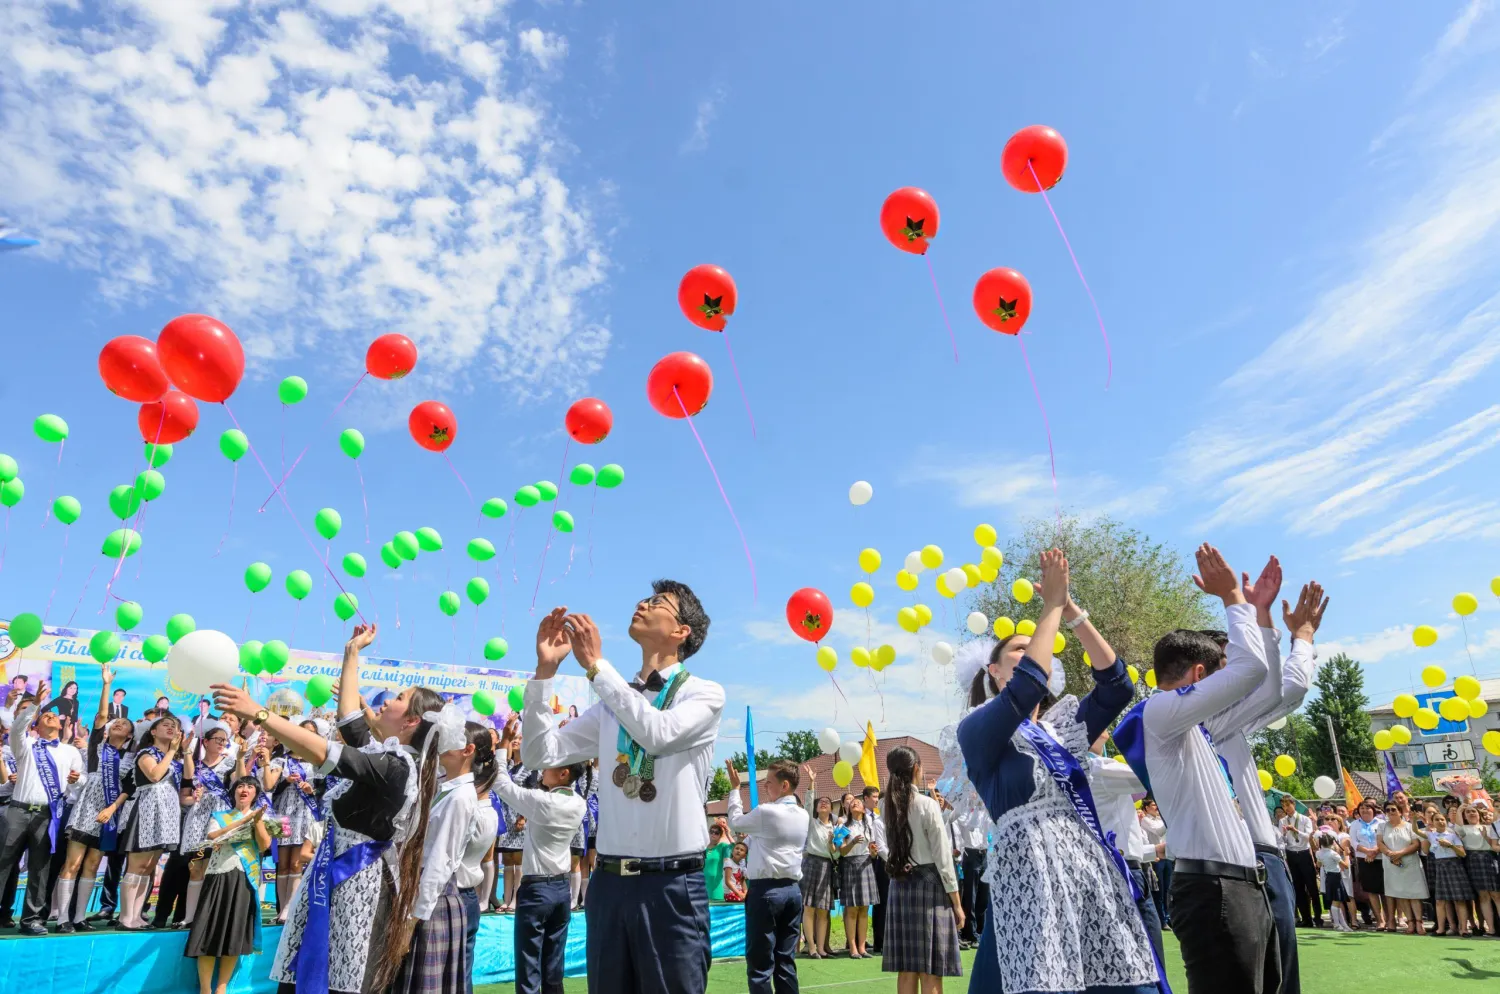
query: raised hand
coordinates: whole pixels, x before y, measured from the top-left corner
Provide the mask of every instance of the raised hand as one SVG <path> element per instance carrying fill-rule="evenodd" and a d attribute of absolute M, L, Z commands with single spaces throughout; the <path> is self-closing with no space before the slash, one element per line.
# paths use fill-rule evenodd
<path fill-rule="evenodd" d="M 1257 610 L 1257 615 L 1262 627 L 1271 627 L 1271 617 L 1270 612 L 1279 594 L 1283 578 L 1281 566 L 1277 557 L 1271 555 L 1256 581 L 1252 583 L 1248 573 L 1242 573 L 1242 589 L 1247 602 L 1255 606 Z"/>
<path fill-rule="evenodd" d="M 1040 557 L 1042 577 L 1041 585 L 1043 600 L 1047 607 L 1061 607 L 1067 603 L 1069 586 L 1069 567 L 1065 554 L 1056 548 L 1042 552 Z"/>
<path fill-rule="evenodd" d="M 1232 570 L 1218 549 L 1204 542 L 1195 553 L 1199 572 L 1193 575 L 1194 583 L 1206 593 L 1220 598 L 1226 605 L 1245 603 L 1246 599 Z"/>
<path fill-rule="evenodd" d="M 500 742 L 500 748 L 508 751 L 514 747 L 514 743 L 519 736 L 520 726 L 520 720 L 518 716 L 513 716 L 507 720 L 502 732 Z"/>
<path fill-rule="evenodd" d="M 602 658 L 601 639 L 596 625 L 587 614 L 569 614 L 566 619 L 566 627 L 572 650 L 579 663 L 587 669 L 591 667 Z"/>
<path fill-rule="evenodd" d="M 1294 638 L 1311 642 L 1320 626 L 1330 600 L 1324 596 L 1324 589 L 1315 581 L 1311 581 L 1303 586 L 1295 609 L 1290 609 L 1285 600 L 1282 601 L 1284 622 Z"/>
<path fill-rule="evenodd" d="M 215 706 L 221 713 L 230 712 L 236 713 L 243 719 L 250 719 L 260 710 L 260 706 L 244 688 L 228 684 L 212 684 L 211 689 Z M 354 638 L 349 643 L 353 644 Z"/>
<path fill-rule="evenodd" d="M 567 613 L 566 606 L 555 608 L 542 619 L 539 625 L 536 638 L 537 660 L 536 678 L 541 679 L 550 679 L 572 650 L 565 624 Z"/>
<path fill-rule="evenodd" d="M 732 790 L 738 790 L 742 783 L 739 771 L 734 765 L 732 760 L 727 760 L 725 764 L 730 784 Z"/>

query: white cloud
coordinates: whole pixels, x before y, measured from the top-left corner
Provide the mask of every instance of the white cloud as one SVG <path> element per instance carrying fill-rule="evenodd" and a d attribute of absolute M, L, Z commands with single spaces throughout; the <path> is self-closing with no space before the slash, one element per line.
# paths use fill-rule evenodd
<path fill-rule="evenodd" d="M 567 40 L 562 36 L 549 33 L 534 27 L 521 31 L 518 38 L 521 51 L 533 58 L 541 69 L 549 70 L 566 55 L 568 48 Z"/>
<path fill-rule="evenodd" d="M 1320 660 L 1324 662 L 1340 652 L 1366 665 L 1376 664 L 1390 657 L 1418 651 L 1412 640 L 1413 624 L 1388 627 L 1378 632 L 1318 642 L 1317 651 Z M 1458 631 L 1457 626 L 1441 625 L 1437 627 L 1441 639 L 1446 638 Z"/>
<path fill-rule="evenodd" d="M 1347 562 L 1398 555 L 1439 542 L 1465 538 L 1500 538 L 1500 502 L 1474 499 L 1463 499 L 1445 503 L 1427 502 L 1387 525 L 1357 540 L 1345 550 L 1341 560 Z"/>
<path fill-rule="evenodd" d="M 679 148 L 682 154 L 704 152 L 709 145 L 710 128 L 717 118 L 727 95 L 727 89 L 722 85 L 716 85 L 712 91 L 699 100 L 692 131 Z"/>
<path fill-rule="evenodd" d="M 240 332 L 252 357 L 267 359 L 296 351 L 361 352 L 373 329 L 403 331 L 417 340 L 425 362 L 450 372 L 507 379 L 521 396 L 572 382 L 598 370 L 610 333 L 587 313 L 586 298 L 603 280 L 607 265 L 599 234 L 549 156 L 557 144 L 541 105 L 502 86 L 504 0 L 321 0 L 309 6 L 285 0 L 135 0 L 121 14 L 83 26 L 71 4 L 13 0 L 0 6 L 0 118 L 0 170 L 12 208 L 67 264 L 98 271 L 102 292 L 121 299 L 178 298 L 219 314 Z M 519 43 L 534 60 L 560 55 L 564 41 L 532 28 Z"/>
<path fill-rule="evenodd" d="M 1056 505 L 1049 462 L 1043 455 L 1013 460 L 977 456 L 961 463 L 945 460 L 931 452 L 920 455 L 918 463 L 903 477 L 903 484 L 936 484 L 947 489 L 955 505 L 965 508 L 1006 509 L 1019 519 L 1054 516 Z M 1104 474 L 1092 473 L 1076 476 L 1063 472 L 1058 477 L 1058 493 L 1066 513 L 1088 517 L 1105 515 L 1127 519 L 1151 515 L 1160 509 L 1168 494 L 1165 486 L 1149 485 L 1128 489 Z"/>
<path fill-rule="evenodd" d="M 1319 29 L 1317 33 L 1306 41 L 1304 46 L 1309 58 L 1314 61 L 1320 59 L 1343 43 L 1347 36 L 1343 14 L 1333 18 Z"/>

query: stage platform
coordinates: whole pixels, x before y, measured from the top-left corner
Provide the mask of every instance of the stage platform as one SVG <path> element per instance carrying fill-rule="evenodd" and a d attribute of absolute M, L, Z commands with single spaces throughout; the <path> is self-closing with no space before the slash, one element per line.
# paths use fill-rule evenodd
<path fill-rule="evenodd" d="M 42 938 L 21 938 L 12 931 L 0 933 L 0 989 L 22 994 L 163 994 L 197 991 L 196 964 L 183 956 L 187 930 L 137 933 L 100 931 Z M 476 950 L 475 985 L 514 982 L 513 917 L 488 913 L 482 917 Z M 713 958 L 743 957 L 745 948 L 744 908 L 737 904 L 717 904 L 710 907 Z M 264 929 L 264 951 L 252 960 L 242 960 L 229 994 L 267 994 L 277 989 L 268 977 L 282 928 L 274 926 Z M 570 927 L 565 972 L 570 977 L 585 976 L 585 913 L 577 912 Z"/>

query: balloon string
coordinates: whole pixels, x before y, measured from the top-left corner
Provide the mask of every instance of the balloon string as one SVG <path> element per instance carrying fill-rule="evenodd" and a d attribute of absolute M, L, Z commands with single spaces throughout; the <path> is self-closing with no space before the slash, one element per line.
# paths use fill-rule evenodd
<path fill-rule="evenodd" d="M 232 529 L 233 516 L 237 494 L 237 476 L 238 460 L 234 460 L 232 464 L 233 470 L 231 492 L 231 500 L 226 528 L 216 549 L 210 558 L 218 558 Z"/>
<path fill-rule="evenodd" d="M 846 705 L 848 704 L 847 698 L 831 672 L 829 678 L 834 688 L 837 692 L 839 697 L 843 699 Z M 838 702 L 834 701 L 834 723 L 837 724 L 837 714 Z"/>
<path fill-rule="evenodd" d="M 959 357 L 956 345 L 956 339 L 947 313 L 945 304 L 940 292 L 930 257 L 924 253 L 923 257 L 926 262 L 934 291 L 944 323 L 950 337 L 950 343 L 952 347 L 955 363 L 959 363 Z"/>
<path fill-rule="evenodd" d="M 713 463 L 697 430 L 692 417 L 688 412 L 677 389 L 674 384 L 673 392 L 708 465 L 724 502 L 739 535 L 751 574 L 753 597 L 758 598 L 758 587 L 754 562 L 744 533 Z"/>
<path fill-rule="evenodd" d="M 512 568 L 513 584 L 518 583 L 517 564 L 517 558 L 518 543 L 513 544 L 520 517 L 524 514 L 526 507 L 521 507 L 513 520 L 509 536 L 508 536 L 506 548 L 510 550 L 512 555 Z"/>
<path fill-rule="evenodd" d="M 320 620 L 321 626 L 320 649 L 326 646 L 326 606 L 328 600 L 326 596 L 327 575 L 325 573 L 320 591 Z M 326 561 L 331 549 L 331 544 L 326 544 L 324 552 Z"/>
<path fill-rule="evenodd" d="M 1466 624 L 1464 616 L 1460 615 L 1460 620 L 1464 638 L 1465 649 L 1470 663 L 1473 675 L 1477 678 L 1477 668 L 1474 662 L 1469 643 Z"/>
<path fill-rule="evenodd" d="M 67 625 L 71 626 L 76 615 L 85 597 L 93 576 L 97 568 L 97 562 L 92 565 L 78 600 L 68 620 Z"/>
<path fill-rule="evenodd" d="M 1055 454 L 1049 420 L 1026 349 L 1023 336 L 1017 334 L 1017 338 L 1036 401 L 1042 416 L 1048 445 L 1052 487 L 1054 491 L 1054 496 L 1058 530 L 1061 528 L 1061 514 L 1055 460 Z"/>
<path fill-rule="evenodd" d="M 354 461 L 361 492 L 366 534 L 366 545 L 371 544 L 368 503 L 365 485 L 357 459 Z"/>
<path fill-rule="evenodd" d="M 64 540 L 62 553 L 59 560 L 59 565 L 58 572 L 43 615 L 43 621 L 45 622 L 50 612 L 51 603 L 52 604 L 63 574 L 65 560 L 68 544 L 71 529 L 65 529 L 64 534 Z"/>
<path fill-rule="evenodd" d="M 312 443 L 311 439 L 293 462 L 290 469 L 286 469 L 281 479 L 273 488 L 272 492 L 259 507 L 258 512 L 263 512 L 270 501 L 289 479 L 309 450 Z M 327 424 L 348 402 L 368 374 L 367 370 L 358 378 L 353 386 L 335 408 L 327 415 L 314 434 L 320 432 Z M 283 405 L 283 414 L 286 406 Z"/>
<path fill-rule="evenodd" d="M 1107 366 L 1106 390 L 1112 379 L 1112 354 L 1110 342 L 1097 302 L 1085 278 L 1080 265 L 1059 218 L 1048 197 L 1046 190 L 1040 181 L 1032 164 L 1032 160 L 1028 158 L 1027 162 L 1028 168 L 1047 207 L 1052 216 L 1075 268 L 1077 274 L 1093 306 L 1106 350 Z"/>
<path fill-rule="evenodd" d="M 534 611 L 542 579 L 545 569 L 545 565 L 553 534 L 556 532 L 555 522 L 548 530 L 547 538 L 541 558 L 531 606 L 532 613 Z M 565 441 L 564 450 L 557 483 L 558 494 L 562 494 L 562 487 L 567 461 L 567 456 L 571 442 L 571 437 Z"/>
<path fill-rule="evenodd" d="M 0 545 L 0 570 L 3 570 L 4 563 L 8 547 L 8 539 L 11 508 L 7 506 L 5 514 L 4 543 Z"/>
<path fill-rule="evenodd" d="M 477 639 L 478 609 L 477 603 L 474 607 L 474 619 L 471 634 L 471 641 L 469 647 L 466 665 L 472 665 L 472 656 L 474 643 Z"/>
<path fill-rule="evenodd" d="M 144 553 L 144 544 L 143 542 L 137 557 L 137 561 L 138 567 L 135 579 L 139 580 L 143 569 Z M 143 531 L 144 523 L 144 519 L 146 516 L 148 508 L 143 499 L 140 515 Z"/>
<path fill-rule="evenodd" d="M 885 704 L 882 690 L 878 682 L 876 681 L 874 668 L 873 665 L 867 669 L 871 679 L 872 686 L 877 692 L 881 706 L 882 726 L 886 723 L 885 714 Z"/>
<path fill-rule="evenodd" d="M 60 470 L 66 438 L 59 441 L 57 460 L 47 502 L 42 529 L 45 528 L 51 517 L 51 511 L 54 503 L 57 479 L 60 474 Z"/>
<path fill-rule="evenodd" d="M 253 599 L 249 610 L 248 608 L 244 626 L 242 630 L 242 637 L 241 641 L 243 642 L 248 634 L 248 630 L 253 612 Z"/>
<path fill-rule="evenodd" d="M 130 536 L 127 531 L 121 544 L 121 552 L 111 576 L 107 583 L 104 601 L 98 613 L 102 614 L 107 607 L 113 584 L 118 578 L 130 548 Z M 149 468 L 152 457 L 157 450 L 166 419 L 164 414 L 158 421 L 158 428 L 151 445 L 144 453 L 147 468 Z M 135 522 L 130 530 L 141 533 L 146 506 L 146 502 L 141 500 Z"/>
<path fill-rule="evenodd" d="M 598 487 L 596 483 L 591 500 L 588 534 L 588 559 L 590 568 L 589 579 L 593 577 L 594 566 L 592 554 L 592 532 L 594 523 L 595 509 L 597 501 Z"/>
<path fill-rule="evenodd" d="M 302 600 L 298 598 L 294 611 L 294 619 L 289 640 L 289 644 L 295 646 L 295 640 L 297 625 L 300 618 L 300 609 Z"/>
<path fill-rule="evenodd" d="M 454 475 L 458 480 L 464 489 L 470 505 L 474 504 L 472 493 L 466 482 L 452 462 L 445 450 L 442 454 L 445 460 L 448 464 Z"/>
<path fill-rule="evenodd" d="M 727 330 L 727 328 L 721 331 L 733 372 L 751 425 L 753 438 L 757 437 L 755 420 L 739 373 Z"/>
<path fill-rule="evenodd" d="M 400 615 L 399 608 L 399 583 L 394 593 L 395 603 L 396 621 L 395 626 L 398 631 L 401 627 Z"/>

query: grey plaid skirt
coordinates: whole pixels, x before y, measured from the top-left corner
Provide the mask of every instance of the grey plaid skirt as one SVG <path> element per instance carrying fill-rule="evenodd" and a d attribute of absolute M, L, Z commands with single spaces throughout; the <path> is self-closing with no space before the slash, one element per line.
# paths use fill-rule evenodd
<path fill-rule="evenodd" d="M 466 948 L 466 919 L 464 907 L 454 883 L 450 880 L 428 920 L 417 922 L 409 948 L 388 994 L 449 994 L 464 991 L 471 969 Z"/>
<path fill-rule="evenodd" d="M 1500 869 L 1497 869 L 1497 863 L 1500 859 L 1493 851 L 1469 850 L 1464 862 L 1471 885 L 1475 891 L 1500 891 Z"/>
<path fill-rule="evenodd" d="M 1435 883 L 1433 899 L 1439 901 L 1472 901 L 1475 896 L 1465 865 L 1465 859 L 1454 858 L 1433 858 Z"/>
<path fill-rule="evenodd" d="M 831 859 L 804 853 L 802 860 L 801 890 L 804 907 L 828 910 L 832 908 L 835 900 L 834 875 L 834 865 Z"/>
<path fill-rule="evenodd" d="M 906 877 L 891 877 L 887 893 L 882 972 L 909 972 L 952 977 L 962 976 L 959 939 L 951 902 L 945 891 L 937 867 L 931 864 L 917 865 Z"/>
<path fill-rule="evenodd" d="M 843 856 L 839 862 L 840 882 L 840 901 L 846 908 L 853 907 L 870 906 L 881 903 L 873 866 L 868 855 Z"/>

